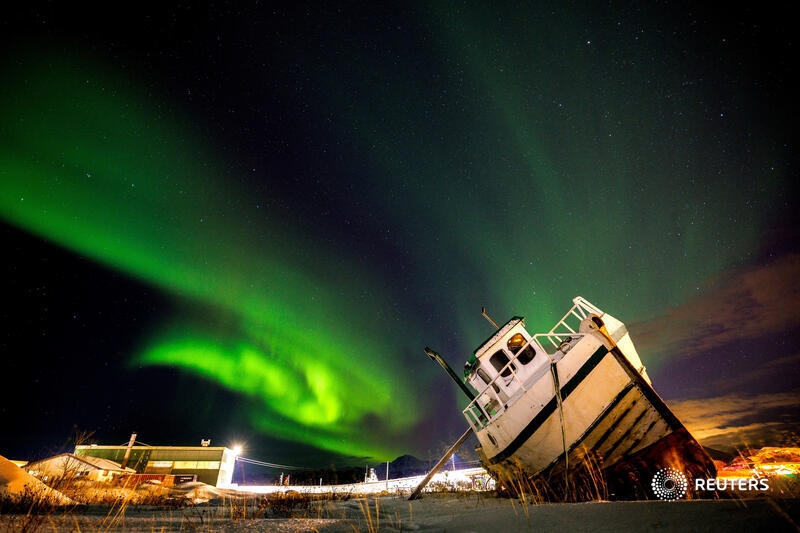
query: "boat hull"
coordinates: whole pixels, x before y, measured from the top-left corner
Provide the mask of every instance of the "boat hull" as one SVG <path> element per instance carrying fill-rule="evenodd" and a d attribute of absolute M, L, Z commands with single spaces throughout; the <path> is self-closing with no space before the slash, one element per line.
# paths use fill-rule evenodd
<path fill-rule="evenodd" d="M 652 475 L 661 468 L 668 466 L 679 469 L 692 476 L 713 477 L 715 471 L 713 461 L 664 403 L 650 385 L 616 346 L 606 346 L 600 337 L 589 335 L 556 363 L 556 375 L 545 374 L 500 416 L 475 433 L 481 445 L 478 450 L 485 467 L 503 484 L 513 487 L 520 477 L 542 481 L 555 492 L 570 491 L 572 481 L 588 477 L 593 485 L 602 480 L 603 497 L 653 497 L 647 490 Z M 561 408 L 555 392 L 557 384 L 561 394 Z"/>

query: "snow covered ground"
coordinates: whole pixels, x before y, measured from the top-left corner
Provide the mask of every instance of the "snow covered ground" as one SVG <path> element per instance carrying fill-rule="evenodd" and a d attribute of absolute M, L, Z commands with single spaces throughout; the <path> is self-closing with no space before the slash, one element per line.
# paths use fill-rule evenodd
<path fill-rule="evenodd" d="M 206 505 L 170 510 L 147 508 L 128 508 L 124 516 L 109 523 L 107 509 L 90 509 L 83 514 L 49 515 L 43 523 L 42 531 L 61 533 L 80 531 L 84 533 L 104 531 L 168 532 L 191 531 L 240 533 L 249 532 L 303 532 L 310 531 L 334 533 L 419 531 L 424 532 L 491 532 L 542 531 L 607 533 L 623 531 L 696 532 L 734 531 L 743 533 L 768 531 L 772 533 L 797 532 L 800 518 L 800 501 L 761 498 L 748 500 L 687 500 L 675 502 L 643 501 L 531 505 L 517 500 L 498 498 L 486 493 L 462 493 L 458 494 L 428 494 L 421 500 L 410 502 L 396 495 L 372 496 L 344 501 L 321 501 L 319 505 L 297 510 L 291 517 L 238 516 L 228 505 Z M 0 515 L 0 531 L 16 531 L 25 524 L 26 516 Z"/>
<path fill-rule="evenodd" d="M 23 470 L 13 462 L 0 455 L 0 498 L 7 499 L 13 499 L 21 497 L 26 494 L 36 494 L 40 498 L 54 504 L 62 504 L 66 505 L 72 503 L 70 499 L 56 491 L 51 489 L 43 483 Z"/>
<path fill-rule="evenodd" d="M 278 493 L 292 491 L 313 494 L 378 494 L 383 492 L 394 493 L 400 492 L 409 493 L 414 490 L 424 477 L 424 475 L 407 477 L 374 482 L 333 485 L 304 486 L 296 485 L 283 486 L 277 485 L 254 486 L 248 485 L 231 485 L 231 489 L 241 492 L 264 494 Z M 434 475 L 426 488 L 430 490 L 446 488 L 454 489 L 463 488 L 474 488 L 474 490 L 485 490 L 489 481 L 489 489 L 493 487 L 484 468 L 475 468 L 455 470 L 443 470 Z"/>

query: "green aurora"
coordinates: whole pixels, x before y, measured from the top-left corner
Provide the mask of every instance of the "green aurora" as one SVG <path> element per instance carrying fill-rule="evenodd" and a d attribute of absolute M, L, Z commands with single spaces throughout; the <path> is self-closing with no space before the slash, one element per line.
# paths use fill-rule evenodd
<path fill-rule="evenodd" d="M 279 226 L 250 201 L 235 202 L 237 192 L 220 181 L 224 173 L 205 156 L 207 149 L 198 141 L 188 141 L 188 131 L 155 116 L 142 98 L 94 70 L 74 65 L 17 72 L 14 78 L 25 82 L 3 90 L 0 108 L 4 120 L 0 158 L 0 210 L 7 221 L 181 297 L 203 303 L 234 319 L 233 333 L 205 332 L 196 327 L 169 325 L 138 354 L 132 364 L 178 366 L 262 402 L 265 409 L 253 413 L 254 424 L 273 434 L 349 455 L 385 458 L 402 452 L 388 441 L 372 441 L 363 431 L 363 422 L 377 416 L 399 433 L 415 422 L 415 398 L 387 346 L 359 331 L 372 321 L 354 324 L 350 317 L 367 316 L 377 319 L 387 305 L 373 275 L 319 242 L 311 242 Z M 232 209 L 225 203 L 254 205 L 250 214 Z M 343 283 L 355 292 L 355 296 L 336 291 Z"/>

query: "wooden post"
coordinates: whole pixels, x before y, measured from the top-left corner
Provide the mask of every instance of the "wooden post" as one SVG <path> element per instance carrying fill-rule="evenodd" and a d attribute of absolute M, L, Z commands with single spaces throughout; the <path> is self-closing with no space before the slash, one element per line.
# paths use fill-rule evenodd
<path fill-rule="evenodd" d="M 134 445 L 137 434 L 132 432 L 121 466 L 121 468 L 124 470 L 127 466 L 130 457 L 131 449 Z"/>
<path fill-rule="evenodd" d="M 473 429 L 470 427 L 447 451 L 444 455 L 434 466 L 431 470 L 421 482 L 410 496 L 408 500 L 414 500 L 419 498 L 423 489 L 434 475 L 447 461 L 467 439 L 473 432 Z"/>

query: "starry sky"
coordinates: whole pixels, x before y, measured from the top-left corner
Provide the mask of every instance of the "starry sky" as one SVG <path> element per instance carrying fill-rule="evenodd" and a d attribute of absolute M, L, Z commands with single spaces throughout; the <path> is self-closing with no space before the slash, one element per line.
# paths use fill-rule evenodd
<path fill-rule="evenodd" d="M 267 461 L 315 466 L 390 459 L 405 453 L 432 457 L 465 428 L 460 392 L 421 350 L 430 344 L 457 369 L 492 329 L 479 314 L 483 305 L 498 322 L 524 314 L 530 330 L 549 330 L 578 293 L 627 323 L 657 389 L 705 445 L 719 447 L 796 442 L 800 425 L 800 302 L 796 281 L 800 270 L 796 200 L 794 44 L 788 14 L 756 8 L 701 11 L 690 3 L 510 3 L 501 7 L 477 3 L 423 3 L 383 8 L 371 6 L 138 6 L 123 14 L 84 8 L 30 5 L 0 16 L 0 231 L 4 247 L 1 418 L 0 455 L 28 458 L 59 449 L 74 431 L 92 431 L 97 442 L 121 444 L 134 429 L 150 444 L 245 443 L 246 455 Z"/>

